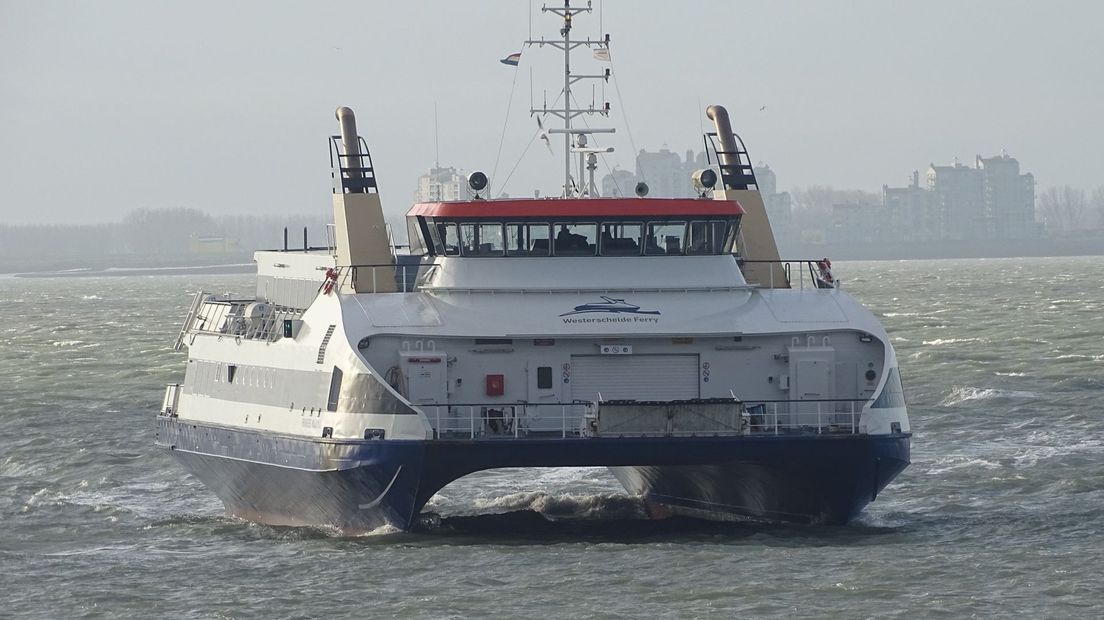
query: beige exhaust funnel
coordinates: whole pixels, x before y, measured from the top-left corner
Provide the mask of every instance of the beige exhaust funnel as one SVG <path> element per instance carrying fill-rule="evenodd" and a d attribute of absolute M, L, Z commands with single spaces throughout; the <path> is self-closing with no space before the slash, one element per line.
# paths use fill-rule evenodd
<path fill-rule="evenodd" d="M 756 284 L 764 288 L 790 288 L 788 282 L 762 197 L 755 183 L 754 175 L 750 161 L 741 161 L 747 154 L 738 142 L 732 129 L 727 110 L 721 105 L 709 105 L 706 110 L 707 117 L 714 122 L 720 148 L 716 151 L 721 173 L 722 188 L 714 192 L 714 199 L 737 201 L 744 211 L 741 221 L 741 230 L 737 243 L 737 251 L 745 262 L 742 268 L 745 279 L 751 284 Z"/>
<path fill-rule="evenodd" d="M 354 112 L 350 108 L 343 106 L 336 109 L 336 116 L 340 126 L 340 136 L 335 136 L 333 147 L 336 151 L 334 175 L 335 179 L 333 201 L 335 221 L 337 265 L 352 276 L 350 280 L 355 293 L 383 293 L 396 291 L 394 259 L 369 153 L 361 147 L 361 141 L 357 132 Z"/>

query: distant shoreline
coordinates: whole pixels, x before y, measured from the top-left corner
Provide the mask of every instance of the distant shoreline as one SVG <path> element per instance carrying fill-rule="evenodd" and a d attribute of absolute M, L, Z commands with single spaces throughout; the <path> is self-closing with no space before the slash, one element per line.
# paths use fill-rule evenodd
<path fill-rule="evenodd" d="M 20 272 L 3 275 L 19 278 L 70 278 L 93 277 L 127 277 L 167 275 L 210 275 L 233 274 L 248 274 L 255 273 L 257 267 L 252 263 L 231 263 L 233 264 L 180 266 L 174 267 L 126 267 L 86 268 L 51 271 Z"/>
<path fill-rule="evenodd" d="M 1026 258 L 1089 256 L 1104 256 L 1104 238 L 1084 238 L 1080 239 L 1037 239 L 1017 241 L 943 241 L 900 243 L 887 242 L 883 243 L 848 243 L 844 242 L 826 243 L 805 243 L 780 241 L 779 245 L 783 259 L 810 259 L 825 257 L 835 260 L 916 260 Z"/>

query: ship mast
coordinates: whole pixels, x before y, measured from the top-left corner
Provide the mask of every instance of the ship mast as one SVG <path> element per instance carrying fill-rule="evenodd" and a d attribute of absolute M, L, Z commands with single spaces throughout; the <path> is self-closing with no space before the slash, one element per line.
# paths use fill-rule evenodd
<path fill-rule="evenodd" d="M 609 68 L 599 74 L 571 74 L 570 52 L 577 47 L 608 50 L 609 34 L 598 40 L 589 39 L 571 40 L 572 19 L 576 14 L 592 12 L 591 1 L 584 7 L 572 7 L 569 0 L 564 0 L 562 7 L 545 5 L 540 9 L 544 13 L 552 13 L 563 18 L 563 25 L 560 31 L 563 40 L 549 40 L 543 39 L 525 41 L 529 45 L 550 46 L 564 51 L 564 67 L 563 108 L 549 108 L 546 100 L 541 108 L 530 107 L 530 114 L 551 115 L 561 118 L 564 124 L 563 129 L 549 129 L 548 134 L 564 133 L 564 197 L 598 196 L 594 181 L 597 153 L 613 152 L 613 147 L 596 148 L 587 146 L 586 135 L 597 133 L 614 133 L 614 128 L 573 128 L 572 119 L 582 115 L 600 115 L 608 117 L 610 109 L 608 101 L 596 108 L 593 100 L 588 108 L 573 108 L 572 85 L 582 80 L 608 80 L 611 74 Z M 579 182 L 583 183 L 584 169 L 589 172 L 589 178 L 582 187 L 572 181 L 571 158 L 572 153 L 579 155 Z"/>

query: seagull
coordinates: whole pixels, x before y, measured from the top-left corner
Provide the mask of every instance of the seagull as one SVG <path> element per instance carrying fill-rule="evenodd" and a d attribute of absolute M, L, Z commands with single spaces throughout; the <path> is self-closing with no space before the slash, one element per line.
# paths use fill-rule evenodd
<path fill-rule="evenodd" d="M 553 153 L 548 132 L 543 128 L 543 124 L 540 117 L 536 117 L 537 122 L 540 133 L 539 137 L 544 142 L 550 153 Z"/>
<path fill-rule="evenodd" d="M 759 109 L 759 111 L 765 111 L 767 107 L 766 104 Z"/>

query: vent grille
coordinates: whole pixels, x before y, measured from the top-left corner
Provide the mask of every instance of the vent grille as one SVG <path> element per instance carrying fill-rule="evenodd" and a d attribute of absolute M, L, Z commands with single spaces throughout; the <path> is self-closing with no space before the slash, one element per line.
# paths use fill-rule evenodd
<path fill-rule="evenodd" d="M 319 364 L 323 364 L 327 347 L 336 328 L 336 325 L 329 325 L 324 337 L 319 347 L 316 363 Z"/>

